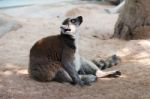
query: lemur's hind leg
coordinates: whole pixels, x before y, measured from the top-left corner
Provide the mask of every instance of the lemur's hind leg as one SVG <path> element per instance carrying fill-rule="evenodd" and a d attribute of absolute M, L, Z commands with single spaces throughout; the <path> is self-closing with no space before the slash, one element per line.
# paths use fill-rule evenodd
<path fill-rule="evenodd" d="M 106 59 L 107 60 L 100 59 L 96 59 L 92 61 L 102 70 L 107 69 L 105 68 L 109 68 L 116 65 L 120 63 L 121 59 L 117 56 L 116 55 L 112 55 L 112 56 Z"/>
<path fill-rule="evenodd" d="M 59 70 L 55 76 L 56 77 L 52 80 L 55 81 L 62 83 L 64 82 L 68 82 L 72 84 L 74 84 L 72 82 L 74 81 L 72 79 L 67 72 L 63 69 Z M 85 75 L 79 74 L 80 79 L 85 83 L 83 84 L 90 85 L 90 83 L 96 81 L 96 76 L 92 75 Z"/>
<path fill-rule="evenodd" d="M 55 81 L 63 83 L 61 82 L 67 82 L 72 83 L 72 80 L 68 73 L 67 73 L 63 68 L 59 70 L 55 76 L 56 77 L 52 80 Z"/>
<path fill-rule="evenodd" d="M 96 76 L 97 77 L 103 77 L 114 76 L 115 77 L 121 75 L 121 72 L 117 70 L 109 71 L 103 71 L 99 69 L 99 67 L 92 62 L 83 58 L 81 58 L 81 62 L 82 66 L 81 65 L 82 68 L 80 69 L 83 69 L 86 74 L 91 74 Z"/>

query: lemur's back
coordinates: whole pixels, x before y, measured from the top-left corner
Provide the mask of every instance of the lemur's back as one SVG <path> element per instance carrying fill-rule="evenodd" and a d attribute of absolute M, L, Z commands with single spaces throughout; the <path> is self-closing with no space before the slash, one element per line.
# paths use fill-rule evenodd
<path fill-rule="evenodd" d="M 61 62 L 62 47 L 63 45 L 61 41 L 61 36 L 59 35 L 55 36 L 52 36 L 44 38 L 36 42 L 33 46 L 30 51 L 30 55 L 29 72 L 30 76 L 35 79 L 41 81 L 49 81 L 53 79 L 55 75 L 55 74 L 59 69 L 60 67 L 61 69 L 61 64 L 60 60 Z"/>

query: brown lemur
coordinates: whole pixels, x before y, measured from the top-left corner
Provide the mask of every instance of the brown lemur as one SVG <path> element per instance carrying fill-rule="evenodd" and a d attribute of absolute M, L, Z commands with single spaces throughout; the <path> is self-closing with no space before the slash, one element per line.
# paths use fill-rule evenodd
<path fill-rule="evenodd" d="M 88 85 L 92 82 L 96 81 L 97 76 L 98 77 L 105 77 L 111 75 L 117 76 L 121 74 L 120 71 L 115 70 L 113 71 L 109 71 L 105 72 L 101 70 L 112 66 L 113 65 L 117 64 L 117 60 L 118 61 L 116 56 L 111 57 L 108 61 L 108 65 L 107 62 L 101 61 L 94 61 L 94 62 L 87 60 L 79 55 L 78 42 L 79 37 L 79 33 L 77 31 L 83 20 L 82 16 L 79 16 L 75 18 L 68 18 L 63 21 L 61 28 L 60 26 L 61 31 L 60 35 L 50 36 L 42 39 L 36 42 L 33 46 L 30 51 L 29 68 L 28 67 L 30 77 L 36 80 L 44 82 L 53 81 L 64 82 L 68 82 L 74 84 L 84 85 Z"/>

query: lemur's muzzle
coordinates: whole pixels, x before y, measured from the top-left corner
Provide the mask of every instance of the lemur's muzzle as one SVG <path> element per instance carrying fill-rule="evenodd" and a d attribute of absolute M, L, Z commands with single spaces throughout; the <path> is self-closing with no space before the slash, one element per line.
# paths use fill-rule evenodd
<path fill-rule="evenodd" d="M 60 27 L 63 32 L 70 31 L 72 30 L 70 29 L 65 25 L 63 25 Z"/>

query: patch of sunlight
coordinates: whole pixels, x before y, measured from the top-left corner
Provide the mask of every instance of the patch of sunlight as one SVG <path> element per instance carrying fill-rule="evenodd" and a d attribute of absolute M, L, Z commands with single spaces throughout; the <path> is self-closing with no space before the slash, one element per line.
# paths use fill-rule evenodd
<path fill-rule="evenodd" d="M 21 70 L 17 70 L 17 74 L 28 74 L 28 73 L 27 69 L 23 69 Z"/>
<path fill-rule="evenodd" d="M 98 78 L 101 80 L 108 81 L 112 80 L 112 78 Z"/>
<path fill-rule="evenodd" d="M 9 76 L 13 74 L 13 72 L 11 71 L 5 71 L 4 74 L 5 76 Z"/>
<path fill-rule="evenodd" d="M 117 52 L 116 54 L 121 57 L 124 57 L 130 54 L 131 52 L 132 51 L 128 48 L 123 48 L 123 49 Z"/>
<path fill-rule="evenodd" d="M 119 78 L 128 78 L 127 75 L 123 75 L 123 73 L 120 77 L 119 75 Z"/>
<path fill-rule="evenodd" d="M 133 56 L 137 59 L 142 58 L 146 58 L 150 57 L 150 53 L 144 52 L 140 52 L 142 53 L 139 53 Z"/>
<path fill-rule="evenodd" d="M 142 46 L 148 48 L 146 47 L 150 47 L 150 41 L 146 40 L 143 40 L 137 43 L 140 44 Z"/>
<path fill-rule="evenodd" d="M 28 73 L 27 69 L 22 68 L 16 65 L 7 63 L 5 66 L 5 68 L 3 72 L 3 75 L 10 76 L 8 75 L 19 74 L 24 74 L 22 75 L 27 74 L 28 74 Z"/>
<path fill-rule="evenodd" d="M 143 60 L 139 60 L 136 62 L 140 63 L 144 65 L 150 65 L 150 59 L 141 59 Z M 150 66 L 149 66 L 149 67 L 150 67 Z"/>

